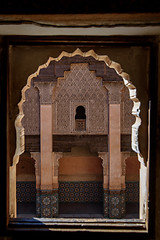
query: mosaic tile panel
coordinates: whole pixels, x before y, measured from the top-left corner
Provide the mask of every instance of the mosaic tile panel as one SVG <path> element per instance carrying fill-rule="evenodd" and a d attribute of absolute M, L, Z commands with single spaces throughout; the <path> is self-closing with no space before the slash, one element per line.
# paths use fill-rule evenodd
<path fill-rule="evenodd" d="M 125 216 L 125 191 L 115 190 L 110 190 L 109 197 L 109 218 L 115 219 L 118 218 L 118 219 L 120 218 L 124 218 Z"/>
<path fill-rule="evenodd" d="M 47 218 L 51 218 L 59 216 L 58 215 L 58 191 L 56 190 L 40 190 L 42 191 L 37 191 L 36 208 L 36 213 L 37 217 Z"/>
<path fill-rule="evenodd" d="M 34 182 L 21 181 L 17 181 L 16 186 L 16 194 L 17 202 L 35 202 L 36 200 L 36 183 Z"/>
<path fill-rule="evenodd" d="M 59 202 L 102 202 L 103 200 L 103 187 L 102 182 L 60 182 L 59 185 Z"/>
<path fill-rule="evenodd" d="M 125 199 L 127 203 L 138 203 L 139 201 L 139 182 L 126 182 L 126 194 Z"/>
<path fill-rule="evenodd" d="M 37 217 L 41 217 L 41 195 L 40 190 L 37 190 L 36 193 L 36 215 Z"/>
<path fill-rule="evenodd" d="M 109 190 L 108 189 L 104 189 L 104 199 L 103 203 L 104 211 L 104 217 L 108 218 L 109 212 Z"/>

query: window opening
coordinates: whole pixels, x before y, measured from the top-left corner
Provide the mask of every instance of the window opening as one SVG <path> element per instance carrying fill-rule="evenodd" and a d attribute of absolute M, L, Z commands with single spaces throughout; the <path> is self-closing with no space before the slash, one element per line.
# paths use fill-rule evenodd
<path fill-rule="evenodd" d="M 53 91 L 54 85 L 51 81 L 45 82 L 40 82 L 39 74 L 47 70 L 54 59 L 50 57 L 47 63 L 40 67 L 36 73 L 31 75 L 28 79 L 27 85 L 22 89 L 22 98 L 19 104 L 19 114 L 15 122 L 17 134 L 17 145 L 15 154 L 13 160 L 13 165 L 10 169 L 10 185 L 12 186 L 10 196 L 10 214 L 13 218 L 17 216 L 15 201 L 16 203 L 16 166 L 19 161 L 20 155 L 27 150 L 32 154 L 35 161 L 36 183 L 36 210 L 37 217 L 58 217 L 58 161 L 62 157 L 62 153 L 67 151 L 70 152 L 73 145 L 78 144 L 82 146 L 88 145 L 91 150 L 97 152 L 102 161 L 103 171 L 103 207 L 104 217 L 109 218 L 125 218 L 125 161 L 132 150 L 127 147 L 126 139 L 131 139 L 131 136 L 120 132 L 121 117 L 120 113 L 122 104 L 120 99 L 121 91 L 124 85 L 128 88 L 130 98 L 133 102 L 132 114 L 135 116 L 136 120 L 132 127 L 132 148 L 136 153 L 141 166 L 141 178 L 140 185 L 143 181 L 143 187 L 140 192 L 141 196 L 140 209 L 140 218 L 144 220 L 147 207 L 146 202 L 146 180 L 147 173 L 145 163 L 139 149 L 138 140 L 138 129 L 141 123 L 139 115 L 140 109 L 140 103 L 136 96 L 136 88 L 129 80 L 128 74 L 124 73 L 119 64 L 110 61 L 108 57 L 95 55 L 94 51 L 89 51 L 86 55 L 78 49 L 72 54 L 72 58 L 78 54 L 80 57 L 91 56 L 106 65 L 108 69 L 115 69 L 116 76 L 112 84 L 111 80 L 102 84 L 102 78 L 96 76 L 94 71 L 89 79 L 90 82 L 86 83 L 86 73 L 92 74 L 87 63 L 77 63 L 70 62 L 69 74 L 64 74 L 64 78 L 57 76 L 57 80 L 62 90 L 63 95 Z M 81 79 L 78 83 L 85 89 L 87 83 L 92 92 L 84 92 L 79 89 L 79 94 L 82 98 L 74 101 L 84 102 L 84 97 L 88 96 L 87 112 L 97 112 L 91 116 L 94 117 L 93 125 L 97 132 L 93 135 L 89 134 L 85 137 L 74 134 L 69 127 L 74 125 L 73 122 L 76 122 L 75 130 L 82 131 L 86 130 L 86 109 L 81 105 L 78 106 L 75 113 L 68 111 L 73 110 L 72 105 L 69 105 L 71 101 L 70 94 L 72 90 L 65 92 L 65 75 L 70 76 L 71 82 L 74 76 L 81 76 Z M 32 102 L 36 108 L 31 108 L 30 114 L 37 125 L 32 134 L 32 125 L 22 125 L 25 123 L 24 119 L 25 115 L 23 111 L 27 110 L 27 98 L 30 94 L 33 95 Z M 107 118 L 109 120 L 108 124 L 103 124 L 109 128 L 101 128 L 102 124 L 106 120 L 105 115 L 110 114 Z M 96 109 L 93 103 L 97 97 L 99 105 Z M 40 133 L 39 128 L 43 134 L 40 141 L 36 137 Z M 55 93 L 58 101 L 54 101 L 54 109 L 53 106 L 53 96 Z M 62 58 L 63 55 L 70 57 L 67 53 L 64 52 L 56 61 Z M 75 87 L 74 92 L 79 88 L 74 78 Z M 107 105 L 105 110 L 102 108 L 104 101 Z M 96 94 L 97 87 L 101 90 Z M 36 105 L 37 98 L 40 102 Z M 49 138 L 49 143 L 44 140 Z M 67 141 L 62 144 L 62 139 Z M 124 149 L 129 149 L 126 154 Z M 48 168 L 48 173 L 43 170 Z M 40 114 L 42 118 L 36 118 Z M 115 152 L 115 146 L 119 147 Z M 107 102 L 105 98 L 108 93 Z M 54 128 L 51 127 L 54 121 Z M 29 132 L 25 135 L 26 130 Z M 98 128 L 95 127 L 98 123 Z M 115 174 L 115 169 L 118 170 Z M 32 82 L 33 79 L 37 81 Z M 95 85 L 91 83 L 94 81 Z M 74 86 L 72 84 L 67 86 Z"/>
<path fill-rule="evenodd" d="M 85 131 L 86 129 L 86 119 L 85 108 L 83 106 L 79 106 L 76 108 L 75 123 L 75 127 L 76 131 Z"/>

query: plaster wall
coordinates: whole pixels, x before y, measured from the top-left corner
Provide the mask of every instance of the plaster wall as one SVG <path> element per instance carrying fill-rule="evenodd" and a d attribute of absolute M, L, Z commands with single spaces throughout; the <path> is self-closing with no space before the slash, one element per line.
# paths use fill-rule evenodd
<path fill-rule="evenodd" d="M 132 181 L 139 182 L 139 178 L 140 164 L 138 160 L 137 161 L 137 157 L 133 156 L 126 159 L 126 181 Z"/>
<path fill-rule="evenodd" d="M 101 181 L 103 180 L 103 176 L 102 161 L 100 158 L 94 157 L 93 156 L 89 157 L 82 156 L 80 157 L 65 157 L 59 160 L 59 181 Z"/>
<path fill-rule="evenodd" d="M 35 161 L 33 159 L 29 158 L 22 158 L 16 166 L 16 177 L 17 175 L 16 180 L 19 181 L 36 181 L 35 172 Z"/>

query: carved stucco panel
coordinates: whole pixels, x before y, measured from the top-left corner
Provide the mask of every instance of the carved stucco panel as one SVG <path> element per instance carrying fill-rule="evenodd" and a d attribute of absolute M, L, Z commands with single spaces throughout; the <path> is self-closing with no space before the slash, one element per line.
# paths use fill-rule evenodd
<path fill-rule="evenodd" d="M 25 130 L 25 134 L 28 135 L 39 135 L 40 133 L 40 102 L 39 93 L 38 89 L 32 87 L 28 89 L 25 94 L 26 98 L 26 100 L 23 104 L 23 108 L 24 116 L 22 120 L 22 124 Z"/>
<path fill-rule="evenodd" d="M 133 125 L 135 121 L 135 117 L 132 114 L 133 103 L 129 96 L 129 93 L 128 89 L 124 86 L 121 92 L 121 133 L 124 134 L 131 134 L 132 132 L 132 125 Z"/>
<path fill-rule="evenodd" d="M 61 132 L 70 134 L 75 132 L 75 127 L 74 123 L 76 111 L 76 106 L 80 105 L 84 106 L 86 110 L 86 122 L 87 128 L 86 133 L 90 133 L 94 134 L 99 133 L 107 134 L 108 130 L 107 124 L 108 106 L 107 97 L 107 93 L 106 89 L 102 85 L 102 78 L 97 78 L 94 71 L 89 71 L 88 63 L 77 63 L 75 64 L 71 64 L 70 71 L 64 71 L 64 78 L 58 78 L 57 84 L 54 92 L 53 101 L 53 117 L 54 121 L 53 126 L 53 133 L 61 133 Z"/>

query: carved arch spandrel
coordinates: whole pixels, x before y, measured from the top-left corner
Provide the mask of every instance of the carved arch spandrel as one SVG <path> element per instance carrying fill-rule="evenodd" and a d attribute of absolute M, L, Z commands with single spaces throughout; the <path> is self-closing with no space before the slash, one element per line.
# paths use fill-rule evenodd
<path fill-rule="evenodd" d="M 132 114 L 135 116 L 135 122 L 132 126 L 132 149 L 136 152 L 138 156 L 138 160 L 145 165 L 147 165 L 146 164 L 142 155 L 139 148 L 138 137 L 138 131 L 139 127 L 141 124 L 140 111 L 140 107 L 141 103 L 137 97 L 136 90 L 136 88 L 132 83 L 128 74 L 124 72 L 120 65 L 120 64 L 117 63 L 113 61 L 111 61 L 109 57 L 105 55 L 98 55 L 93 51 L 95 50 L 91 50 L 87 52 L 83 52 L 79 49 L 76 49 L 73 53 L 69 53 L 64 51 L 56 58 L 49 57 L 48 61 L 44 64 L 40 66 L 36 72 L 32 74 L 28 77 L 26 86 L 22 89 L 22 96 L 21 100 L 18 105 L 19 111 L 19 113 L 15 121 L 16 132 L 17 136 L 16 141 L 16 149 L 15 154 L 13 160 L 13 165 L 17 164 L 19 160 L 19 156 L 24 152 L 25 141 L 24 140 L 24 129 L 21 122 L 24 115 L 22 106 L 25 101 L 25 94 L 26 90 L 30 88 L 32 79 L 36 77 L 40 74 L 40 70 L 48 67 L 51 61 L 59 61 L 64 57 L 72 57 L 78 55 L 82 56 L 83 57 L 89 57 L 91 56 L 98 61 L 104 61 L 104 62 L 109 68 L 113 68 L 120 77 L 122 77 L 124 84 L 128 89 L 130 98 L 133 102 Z"/>

